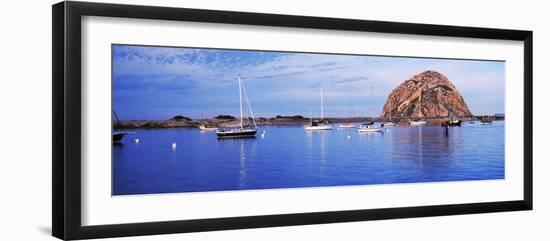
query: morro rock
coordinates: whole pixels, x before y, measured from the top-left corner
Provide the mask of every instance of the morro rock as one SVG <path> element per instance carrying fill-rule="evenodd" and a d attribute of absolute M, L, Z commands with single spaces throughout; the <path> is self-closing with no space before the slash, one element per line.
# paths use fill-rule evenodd
<path fill-rule="evenodd" d="M 414 76 L 402 83 L 391 92 L 383 108 L 381 116 L 384 118 L 413 118 L 436 117 L 445 117 L 449 116 L 462 117 L 472 116 L 468 106 L 459 92 L 453 84 L 441 73 L 434 71 L 426 71 Z"/>

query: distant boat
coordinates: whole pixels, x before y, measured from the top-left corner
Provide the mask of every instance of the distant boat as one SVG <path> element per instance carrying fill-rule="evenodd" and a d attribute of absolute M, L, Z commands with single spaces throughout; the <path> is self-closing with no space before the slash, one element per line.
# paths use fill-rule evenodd
<path fill-rule="evenodd" d="M 358 130 L 360 132 L 380 132 L 383 130 L 383 126 L 375 126 L 374 123 L 374 117 L 372 117 L 372 121 L 362 123 Z M 371 88 L 371 95 L 374 99 L 374 93 L 372 85 Z"/>
<path fill-rule="evenodd" d="M 381 132 L 383 129 L 383 127 L 379 126 L 375 126 L 371 124 L 365 123 L 364 122 L 358 130 L 360 132 Z"/>
<path fill-rule="evenodd" d="M 237 78 L 239 90 L 240 112 L 240 123 L 237 127 L 216 129 L 216 133 L 218 138 L 238 138 L 251 137 L 255 137 L 257 131 L 257 127 L 249 101 L 243 84 L 239 75 Z M 248 109 L 252 118 L 253 126 L 244 125 L 243 120 L 243 106 L 242 99 L 243 93 L 247 103 Z"/>
<path fill-rule="evenodd" d="M 218 127 L 214 126 L 212 126 L 200 125 L 199 128 L 202 131 L 215 131 L 219 129 Z"/>
<path fill-rule="evenodd" d="M 326 124 L 322 122 L 316 121 L 314 121 L 309 124 L 311 125 L 305 126 L 305 130 L 311 131 L 320 130 L 331 130 L 333 129 L 331 125 Z"/>
<path fill-rule="evenodd" d="M 462 120 L 459 120 L 453 117 L 449 119 L 441 122 L 441 126 L 451 126 L 449 127 L 457 126 L 461 126 L 462 124 Z"/>
<path fill-rule="evenodd" d="M 305 126 L 304 125 L 305 130 L 311 131 L 322 130 L 332 130 L 332 125 L 324 123 L 324 109 L 323 94 L 323 90 L 322 86 L 320 91 L 321 93 L 321 120 L 317 121 L 313 121 L 311 114 L 311 109 L 310 112 L 310 124 Z"/>
<path fill-rule="evenodd" d="M 392 118 L 391 114 L 390 112 L 389 121 L 384 122 L 382 125 L 382 126 L 387 127 L 394 127 L 398 125 L 398 124 L 393 121 Z"/>
<path fill-rule="evenodd" d="M 449 119 L 449 126 L 461 126 L 462 122 L 462 120 L 455 119 L 451 119 L 450 121 Z"/>
<path fill-rule="evenodd" d="M 391 117 L 390 115 L 389 121 L 383 122 L 382 125 L 384 127 L 394 127 L 398 125 L 397 123 L 393 122 Z"/>
<path fill-rule="evenodd" d="M 348 128 L 357 128 L 357 126 L 351 123 L 343 123 L 339 125 L 339 128 L 345 128 L 343 129 Z"/>
<path fill-rule="evenodd" d="M 341 124 L 340 123 L 339 128 L 347 129 L 350 128 L 357 128 L 357 126 L 350 122 L 346 122 Z M 352 118 L 355 116 L 355 112 L 353 108 L 352 102 L 351 101 L 351 97 L 349 100 L 349 103 L 351 110 L 349 118 L 351 119 Z"/>
<path fill-rule="evenodd" d="M 203 114 L 201 117 L 201 124 L 197 127 L 199 128 L 201 132 L 214 131 L 218 130 L 219 129 L 216 123 L 210 123 L 206 120 L 205 119 Z M 214 119 L 213 121 L 215 121 Z"/>
<path fill-rule="evenodd" d="M 423 126 L 427 124 L 427 122 L 423 120 L 412 120 L 414 121 L 409 121 L 410 125 L 413 126 Z"/>
<path fill-rule="evenodd" d="M 487 116 L 483 116 L 480 122 L 482 126 L 483 125 L 491 125 L 493 120 L 489 117 Z"/>

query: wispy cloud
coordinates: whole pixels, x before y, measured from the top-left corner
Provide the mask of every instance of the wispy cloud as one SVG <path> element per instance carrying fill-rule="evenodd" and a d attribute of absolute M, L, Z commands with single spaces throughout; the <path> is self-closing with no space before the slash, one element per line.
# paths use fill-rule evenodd
<path fill-rule="evenodd" d="M 413 75 L 428 69 L 436 70 L 446 75 L 461 92 L 474 112 L 488 109 L 493 112 L 503 112 L 504 64 L 500 62 L 430 59 L 297 53 L 186 48 L 172 48 L 114 45 L 113 50 L 113 79 L 115 108 L 127 109 L 127 113 L 122 115 L 131 119 L 141 119 L 145 112 L 158 118 L 167 118 L 171 115 L 180 114 L 198 117 L 203 113 L 213 111 L 220 113 L 236 114 L 238 102 L 238 94 L 235 80 L 237 75 L 241 76 L 245 84 L 255 112 L 267 115 L 307 112 L 309 107 L 317 106 L 319 102 L 319 86 L 323 85 L 326 99 L 326 111 L 334 116 L 347 115 L 347 99 L 352 98 L 359 112 L 376 115 L 392 89 Z"/>

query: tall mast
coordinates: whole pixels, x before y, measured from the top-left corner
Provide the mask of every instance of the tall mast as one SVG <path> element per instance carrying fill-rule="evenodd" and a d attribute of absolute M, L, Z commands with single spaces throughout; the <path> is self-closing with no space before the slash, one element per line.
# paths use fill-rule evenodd
<path fill-rule="evenodd" d="M 374 89 L 373 91 L 374 87 L 373 88 L 371 84 L 370 91 L 370 95 L 372 100 L 370 108 L 371 114 L 372 114 L 371 121 L 374 121 Z"/>
<path fill-rule="evenodd" d="M 240 108 L 240 124 L 242 130 L 243 128 L 243 110 L 242 101 L 242 97 L 241 80 L 239 75 L 238 77 L 238 82 L 239 92 Z"/>
<path fill-rule="evenodd" d="M 256 124 L 254 116 L 249 99 L 248 98 L 245 86 L 246 85 L 242 84 L 242 91 L 243 93 L 247 104 L 248 110 L 252 119 L 252 121 L 254 125 L 255 128 L 257 128 L 257 124 Z"/>
<path fill-rule="evenodd" d="M 321 120 L 325 119 L 324 118 L 324 108 L 323 104 L 324 106 L 323 97 L 323 88 L 321 85 Z"/>
<path fill-rule="evenodd" d="M 112 110 L 115 117 L 118 125 L 120 125 L 120 122 L 116 113 L 114 110 L 115 109 Z"/>

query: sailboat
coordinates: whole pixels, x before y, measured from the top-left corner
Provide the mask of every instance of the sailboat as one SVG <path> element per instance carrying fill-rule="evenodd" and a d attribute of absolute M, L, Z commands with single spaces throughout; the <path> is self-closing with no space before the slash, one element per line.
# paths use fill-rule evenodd
<path fill-rule="evenodd" d="M 124 136 L 128 134 L 128 132 L 114 131 L 112 133 L 112 142 L 115 143 L 120 143 Z M 113 108 L 113 110 L 112 110 L 115 117 L 118 125 L 120 126 L 120 122 L 116 113 Z"/>
<path fill-rule="evenodd" d="M 356 128 L 358 127 L 353 124 L 354 123 L 348 122 L 346 122 L 341 124 L 340 123 L 339 128 Z M 350 109 L 351 107 L 350 117 L 349 117 L 350 119 L 354 117 L 355 111 L 353 109 L 353 104 L 352 106 L 351 98 L 349 99 Z"/>
<path fill-rule="evenodd" d="M 323 89 L 322 86 L 320 91 L 321 93 L 321 119 L 318 121 L 314 121 L 311 115 L 311 109 L 310 112 L 310 124 L 305 126 L 304 125 L 305 130 L 311 131 L 322 130 L 332 130 L 332 125 L 326 124 L 324 122 L 324 106 L 323 93 Z"/>
<path fill-rule="evenodd" d="M 488 116 L 483 116 L 480 122 L 482 126 L 483 125 L 491 125 L 492 123 L 492 119 Z"/>
<path fill-rule="evenodd" d="M 373 119 L 369 122 L 364 123 L 359 127 L 358 131 L 361 132 L 380 132 L 384 129 L 383 128 L 382 126 L 375 126 L 374 123 L 374 118 L 371 118 Z M 372 85 L 371 88 L 371 95 L 374 99 L 373 89 Z"/>
<path fill-rule="evenodd" d="M 483 125 L 491 125 L 493 120 L 489 115 L 483 115 L 480 121 L 480 124 Z M 486 108 L 485 114 L 489 112 Z"/>
<path fill-rule="evenodd" d="M 219 129 L 214 121 L 211 121 L 214 123 L 209 123 L 209 121 L 207 120 L 205 120 L 204 115 L 201 115 L 201 124 L 197 127 L 199 128 L 201 132 L 215 131 Z"/>
<path fill-rule="evenodd" d="M 392 121 L 392 118 L 390 114 L 389 121 L 384 122 L 382 125 L 384 127 L 394 127 L 398 125 L 398 124 Z"/>
<path fill-rule="evenodd" d="M 251 137 L 255 137 L 257 131 L 257 127 L 249 101 L 243 84 L 239 75 L 237 78 L 239 90 L 240 112 L 240 122 L 238 126 L 227 128 L 223 128 L 216 130 L 217 138 L 236 138 Z M 247 103 L 248 109 L 252 118 L 253 126 L 244 125 L 243 118 L 243 105 L 242 101 L 243 93 Z"/>

